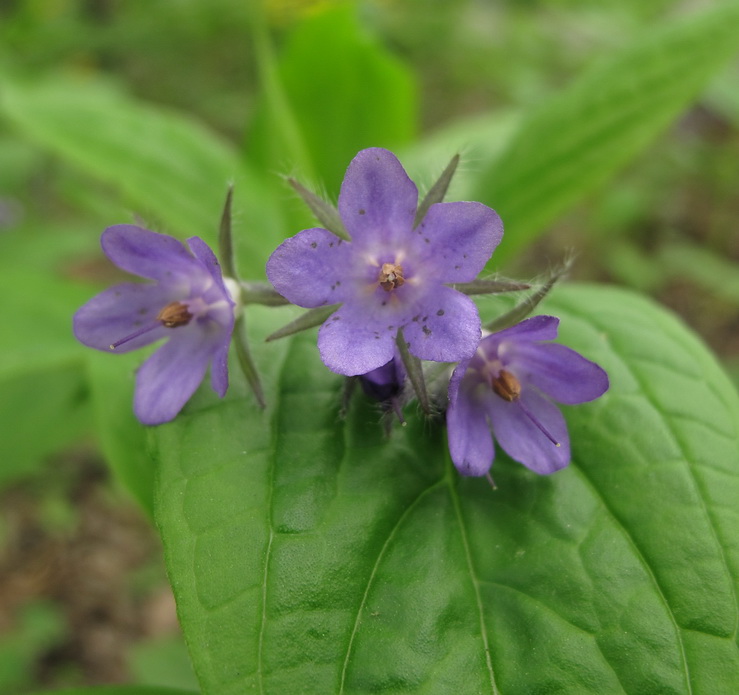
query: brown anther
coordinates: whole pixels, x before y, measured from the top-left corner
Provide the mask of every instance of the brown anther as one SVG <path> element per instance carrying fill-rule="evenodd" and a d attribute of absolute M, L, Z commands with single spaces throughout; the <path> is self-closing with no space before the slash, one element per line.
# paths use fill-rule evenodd
<path fill-rule="evenodd" d="M 384 263 L 381 268 L 378 279 L 380 286 L 386 291 L 390 291 L 403 285 L 405 281 L 403 275 L 403 271 L 402 266 L 391 263 Z"/>
<path fill-rule="evenodd" d="M 165 306 L 157 315 L 156 320 L 160 321 L 165 327 L 170 328 L 186 325 L 191 321 L 192 315 L 189 311 L 187 305 L 175 301 Z"/>
<path fill-rule="evenodd" d="M 497 377 L 492 379 L 492 388 L 495 393 L 508 402 L 516 401 L 520 396 L 521 388 L 520 382 L 513 374 L 506 370 L 502 369 Z"/>

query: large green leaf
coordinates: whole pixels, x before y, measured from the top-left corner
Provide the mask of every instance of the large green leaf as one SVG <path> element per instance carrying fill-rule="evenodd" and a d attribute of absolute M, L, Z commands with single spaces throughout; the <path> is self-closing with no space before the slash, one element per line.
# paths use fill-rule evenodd
<path fill-rule="evenodd" d="M 262 278 L 267 254 L 285 237 L 280 209 L 262 180 L 244 163 L 230 144 L 195 120 L 182 114 L 139 102 L 101 81 L 74 80 L 60 76 L 37 82 L 12 81 L 4 75 L 0 97 L 0 111 L 33 140 L 95 177 L 112 184 L 123 193 L 135 212 L 165 232 L 178 236 L 200 236 L 210 243 L 215 242 L 227 188 L 230 183 L 235 183 L 237 240 L 242 272 L 249 277 Z M 110 219 L 110 224 L 131 221 Z"/>
<path fill-rule="evenodd" d="M 111 686 L 81 687 L 61 690 L 38 692 L 33 695 L 198 695 L 190 691 L 163 687 L 140 685 L 130 685 L 126 686 Z"/>
<path fill-rule="evenodd" d="M 606 180 L 639 152 L 685 108 L 711 77 L 739 47 L 739 4 L 730 3 L 651 30 L 635 42 L 597 65 L 569 87 L 545 103 L 526 120 L 508 147 L 478 179 L 471 196 L 492 206 L 500 213 L 506 227 L 506 236 L 493 261 L 497 266 L 523 248 L 560 214 Z"/>
<path fill-rule="evenodd" d="M 544 307 L 562 317 L 562 341 L 606 367 L 612 387 L 598 402 L 566 409 L 573 443 L 573 465 L 551 477 L 539 477 L 500 455 L 494 466 L 496 492 L 482 479 L 461 479 L 448 461 L 442 427 L 410 413 L 408 425 L 384 439 L 375 409 L 357 397 L 345 423 L 339 419 L 341 379 L 323 369 L 310 334 L 256 349 L 270 404 L 263 413 L 238 380 L 226 400 L 219 401 L 204 388 L 177 421 L 153 430 L 152 443 L 161 468 L 156 511 L 181 620 L 205 695 L 234 695 L 253 690 L 264 693 L 614 693 L 734 693 L 739 665 L 737 630 L 739 455 L 739 398 L 712 357 L 694 336 L 665 311 L 632 294 L 607 287 L 564 287 Z M 252 323 L 261 336 L 284 317 L 252 311 Z"/>

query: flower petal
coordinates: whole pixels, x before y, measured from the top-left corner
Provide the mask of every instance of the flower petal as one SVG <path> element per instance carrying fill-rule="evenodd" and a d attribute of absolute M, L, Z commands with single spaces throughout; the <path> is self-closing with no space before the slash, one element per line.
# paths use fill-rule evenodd
<path fill-rule="evenodd" d="M 283 242 L 272 254 L 268 260 L 266 267 L 267 276 L 277 291 L 292 303 L 303 307 L 310 308 L 341 302 L 344 298 L 344 290 L 340 284 L 345 275 L 350 262 L 349 243 L 343 241 L 327 230 L 320 228 L 312 228 L 301 232 Z"/>
<path fill-rule="evenodd" d="M 202 266 L 187 250 L 181 242 L 170 236 L 156 233 L 134 225 L 115 225 L 106 229 L 102 234 L 101 243 L 104 253 L 116 265 L 123 270 L 142 277 L 158 280 L 168 284 L 186 282 L 189 288 L 196 281 L 208 278 Z"/>
<path fill-rule="evenodd" d="M 387 401 L 399 394 L 406 378 L 406 372 L 401 358 L 398 353 L 386 364 L 380 367 L 360 376 L 360 382 L 366 395 L 378 401 Z"/>
<path fill-rule="evenodd" d="M 570 459 L 569 437 L 564 417 L 555 405 L 531 389 L 522 391 L 519 401 L 508 402 L 491 392 L 485 400 L 495 438 L 509 456 L 539 474 L 550 474 L 566 466 Z M 538 428 L 526 414 L 526 410 L 559 442 L 558 447 Z"/>
<path fill-rule="evenodd" d="M 599 397 L 608 389 L 609 381 L 606 372 L 598 365 L 588 360 L 573 350 L 563 345 L 551 343 L 540 344 L 523 342 L 513 344 L 506 353 L 506 362 L 512 367 L 518 379 L 528 381 L 556 401 L 566 404 L 577 404 L 591 401 Z"/>
<path fill-rule="evenodd" d="M 204 267 L 210 275 L 215 286 L 213 289 L 205 294 L 205 299 L 210 303 L 215 302 L 219 296 L 226 300 L 230 307 L 234 307 L 235 303 L 224 282 L 221 267 L 214 253 L 211 249 L 203 240 L 198 237 L 192 237 L 187 240 L 192 252 L 196 258 Z M 233 317 L 231 322 L 233 325 Z"/>
<path fill-rule="evenodd" d="M 95 296 L 76 312 L 73 319 L 73 330 L 77 340 L 90 347 L 110 353 L 110 345 L 138 331 L 149 323 L 154 324 L 157 314 L 168 304 L 181 298 L 177 293 L 176 289 L 168 286 L 131 283 L 123 283 L 110 288 Z M 123 353 L 145 346 L 170 335 L 173 329 L 167 328 L 159 323 L 149 331 L 117 347 L 115 351 Z"/>
<path fill-rule="evenodd" d="M 195 323 L 178 329 L 183 333 L 172 335 L 171 339 L 146 360 L 137 372 L 134 410 L 137 417 L 144 424 L 155 425 L 170 421 L 176 416 L 198 387 L 204 376 L 209 362 L 219 347 L 219 343 L 209 334 L 201 329 Z"/>
<path fill-rule="evenodd" d="M 393 153 L 381 148 L 369 148 L 359 152 L 349 165 L 341 187 L 338 205 L 340 215 L 353 241 L 360 243 L 364 247 L 369 245 L 375 248 L 388 246 L 407 239 L 412 229 L 418 202 L 418 191 Z"/>
<path fill-rule="evenodd" d="M 453 202 L 433 204 L 424 219 L 415 230 L 414 238 L 417 242 L 419 273 L 433 273 L 441 282 L 472 282 L 482 270 L 501 240 L 503 233 L 502 221 L 495 211 L 480 203 L 472 202 Z"/>
<path fill-rule="evenodd" d="M 494 338 L 495 342 L 498 343 L 508 340 L 524 341 L 540 341 L 553 340 L 557 338 L 558 330 L 559 318 L 552 316 L 540 315 L 525 319 L 519 323 L 491 335 L 487 338 Z"/>
<path fill-rule="evenodd" d="M 465 359 L 455 370 L 450 381 L 449 390 L 450 401 L 446 416 L 449 450 L 453 462 L 462 475 L 481 476 L 488 472 L 493 462 L 494 456 L 493 441 L 485 411 L 475 399 L 473 393 L 460 387 L 469 362 Z"/>
<path fill-rule="evenodd" d="M 214 391 L 222 398 L 224 397 L 229 385 L 228 370 L 228 355 L 230 343 L 230 331 L 228 337 L 218 347 L 213 356 L 211 364 L 211 385 Z"/>
<path fill-rule="evenodd" d="M 480 320 L 476 305 L 470 298 L 448 287 L 438 286 L 429 291 L 414 308 L 415 313 L 402 330 L 411 353 L 421 359 L 443 362 L 454 362 L 472 357 L 477 348 L 481 335 Z"/>
<path fill-rule="evenodd" d="M 396 330 L 382 330 L 367 321 L 364 315 L 344 305 L 321 326 L 318 333 L 318 346 L 321 357 L 325 365 L 334 372 L 348 376 L 361 375 L 385 365 L 394 355 Z"/>

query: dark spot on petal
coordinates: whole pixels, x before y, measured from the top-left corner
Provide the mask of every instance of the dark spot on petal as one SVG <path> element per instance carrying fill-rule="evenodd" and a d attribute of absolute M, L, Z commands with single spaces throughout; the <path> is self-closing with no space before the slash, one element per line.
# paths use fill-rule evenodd
<path fill-rule="evenodd" d="M 392 330 L 394 329 L 394 325 L 388 325 L 387 330 Z"/>
<path fill-rule="evenodd" d="M 366 210 L 364 209 L 359 209 L 358 212 L 359 215 L 364 215 L 366 214 Z"/>
<path fill-rule="evenodd" d="M 332 284 L 330 287 L 332 291 L 335 290 L 336 286 L 335 284 Z"/>
<path fill-rule="evenodd" d="M 340 286 L 341 285 L 341 281 L 339 280 L 336 281 L 336 286 Z M 341 243 L 340 241 L 339 243 Z"/>
<path fill-rule="evenodd" d="M 468 258 L 468 255 L 467 254 L 463 254 L 463 258 L 466 258 L 464 259 Z"/>
<path fill-rule="evenodd" d="M 329 245 L 329 247 L 333 247 L 334 246 L 334 242 L 330 242 Z"/>
<path fill-rule="evenodd" d="M 388 301 L 384 300 L 381 302 L 381 306 L 386 306 L 387 302 Z"/>
<path fill-rule="evenodd" d="M 443 316 L 445 313 L 443 309 L 439 309 L 437 312 L 437 316 Z"/>
<path fill-rule="evenodd" d="M 420 317 L 420 315 L 417 315 L 412 318 L 412 321 L 417 322 L 419 321 Z"/>
<path fill-rule="evenodd" d="M 138 310 L 138 314 L 141 315 L 145 315 L 148 311 L 149 310 L 145 307 L 143 307 Z"/>
<path fill-rule="evenodd" d="M 114 291 L 114 296 L 118 297 L 121 296 L 121 295 L 120 291 Z"/>
<path fill-rule="evenodd" d="M 430 329 L 425 325 L 421 327 L 423 331 L 426 336 L 430 336 L 432 334 L 432 330 Z"/>
<path fill-rule="evenodd" d="M 430 239 L 426 237 L 424 237 L 424 241 L 427 243 L 430 243 Z"/>
<path fill-rule="evenodd" d="M 317 248 L 317 242 L 312 242 L 311 244 L 311 248 Z"/>
<path fill-rule="evenodd" d="M 332 319 L 332 321 L 336 321 L 340 320 L 340 317 L 338 316 L 333 316 Z"/>
<path fill-rule="evenodd" d="M 134 321 L 133 324 L 136 327 L 138 327 L 144 324 L 142 322 L 137 320 L 138 321 Z"/>

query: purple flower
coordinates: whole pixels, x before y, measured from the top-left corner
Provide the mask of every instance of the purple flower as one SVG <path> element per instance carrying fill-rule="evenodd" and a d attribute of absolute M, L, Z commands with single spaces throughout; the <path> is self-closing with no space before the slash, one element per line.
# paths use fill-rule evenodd
<path fill-rule="evenodd" d="M 174 418 L 202 381 L 210 362 L 212 388 L 222 397 L 228 388 L 227 354 L 234 323 L 234 303 L 222 277 L 218 261 L 209 247 L 197 236 L 187 240 L 192 254 L 179 240 L 132 225 L 118 225 L 105 229 L 101 239 L 101 245 L 107 257 L 122 270 L 156 281 L 155 283 L 125 283 L 109 288 L 92 299 L 76 312 L 73 323 L 75 336 L 85 345 L 104 351 L 128 352 L 165 338 L 170 339 L 144 362 L 137 373 L 134 408 L 138 420 L 149 425 L 161 424 Z"/>
<path fill-rule="evenodd" d="M 462 475 L 481 476 L 487 473 L 493 462 L 494 452 L 491 428 L 499 445 L 513 458 L 539 474 L 549 474 L 566 466 L 570 460 L 570 446 L 565 420 L 553 401 L 564 404 L 578 404 L 598 398 L 609 388 L 608 376 L 602 368 L 565 346 L 546 342 L 556 338 L 559 320 L 551 316 L 536 316 L 509 328 L 483 338 L 475 355 L 457 366 L 450 381 L 447 420 L 449 446 L 452 460 Z"/>
<path fill-rule="evenodd" d="M 344 375 L 365 374 L 388 363 L 393 357 L 397 332 L 401 329 L 411 353 L 421 359 L 452 362 L 472 356 L 481 337 L 480 319 L 474 302 L 446 284 L 469 282 L 481 271 L 502 237 L 502 224 L 496 212 L 477 202 L 434 203 L 418 226 L 414 227 L 419 192 L 395 156 L 385 149 L 373 148 L 361 151 L 350 164 L 341 187 L 338 205 L 340 217 L 352 240 L 345 242 L 324 228 L 306 229 L 279 245 L 267 263 L 267 275 L 279 293 L 296 305 L 312 308 L 339 303 L 343 305 L 319 328 L 318 345 L 322 360 L 331 370 Z"/>
<path fill-rule="evenodd" d="M 387 402 L 399 395 L 403 387 L 406 377 L 406 371 L 400 358 L 396 355 L 390 362 L 359 377 L 362 388 L 365 394 L 376 401 Z"/>

